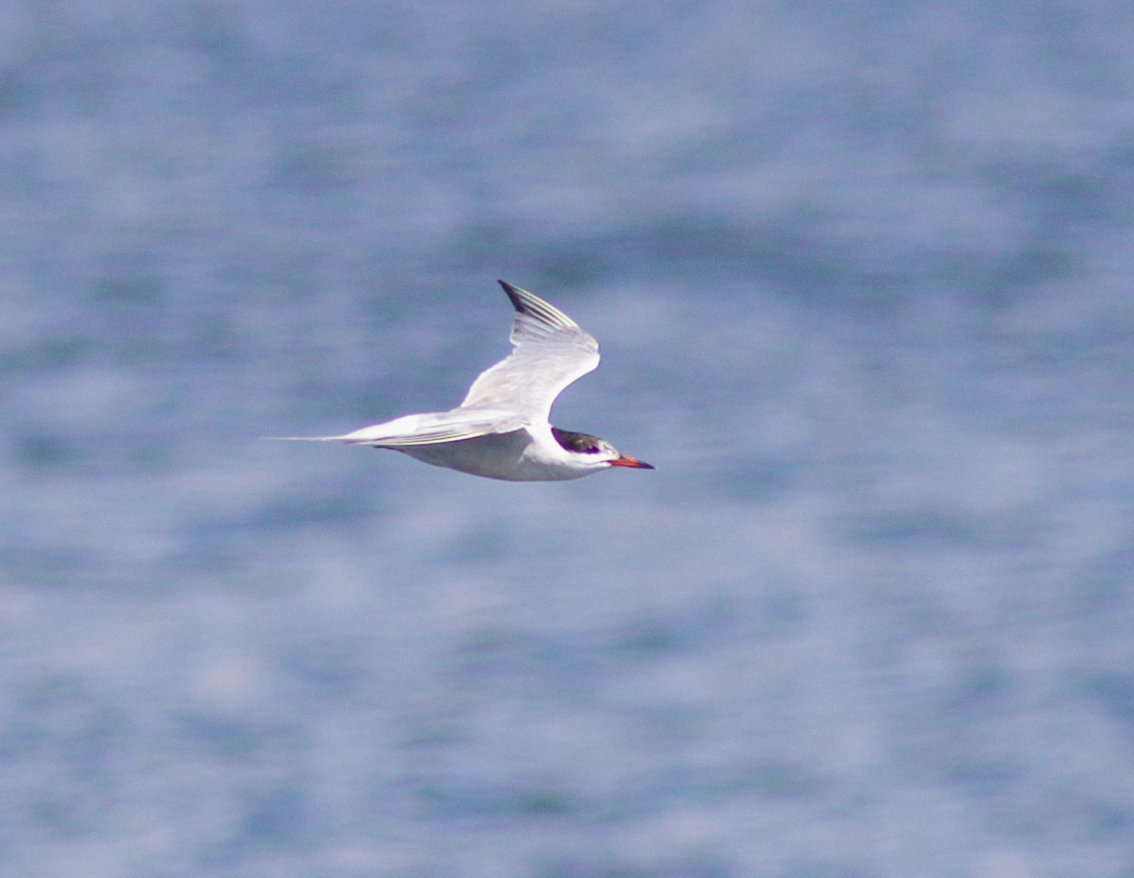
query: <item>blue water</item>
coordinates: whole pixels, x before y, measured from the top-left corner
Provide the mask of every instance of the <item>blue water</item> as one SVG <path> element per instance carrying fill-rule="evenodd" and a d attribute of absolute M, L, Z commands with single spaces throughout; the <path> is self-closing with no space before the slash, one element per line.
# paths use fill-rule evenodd
<path fill-rule="evenodd" d="M 1121 3 L 707 3 L 9 2 L 0 12 L 0 874 L 104 878 L 450 876 L 769 878 L 1130 878 L 1134 870 L 1134 6 Z M 475 374 L 504 355 L 510 310 L 497 276 L 544 295 L 600 339 L 604 365 L 562 395 L 553 422 L 601 436 L 658 467 L 554 484 L 497 484 L 363 448 L 262 442 L 259 436 L 333 433 L 457 403 Z"/>

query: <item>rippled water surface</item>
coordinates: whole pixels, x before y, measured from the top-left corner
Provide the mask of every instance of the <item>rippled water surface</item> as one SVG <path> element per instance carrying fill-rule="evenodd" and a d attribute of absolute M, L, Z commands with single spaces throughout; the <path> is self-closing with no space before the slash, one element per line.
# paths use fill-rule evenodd
<path fill-rule="evenodd" d="M 12 2 L 0 9 L 0 873 L 16 876 L 509 876 L 1130 878 L 1134 865 L 1134 8 L 1122 3 L 482 3 Z M 497 276 L 551 299 L 600 339 L 604 365 L 562 395 L 553 422 L 600 435 L 658 467 L 553 484 L 498 484 L 362 448 L 265 442 L 261 435 L 327 434 L 457 403 L 475 374 L 506 354 L 510 309 Z"/>

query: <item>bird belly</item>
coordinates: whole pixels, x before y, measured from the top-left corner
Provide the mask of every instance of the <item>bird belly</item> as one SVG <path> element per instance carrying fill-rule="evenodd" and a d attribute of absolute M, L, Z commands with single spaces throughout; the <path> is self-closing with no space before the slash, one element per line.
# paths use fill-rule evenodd
<path fill-rule="evenodd" d="M 574 479 L 587 475 L 587 471 L 540 459 L 532 455 L 533 439 L 525 428 L 506 433 L 488 435 L 454 442 L 402 447 L 396 449 L 422 462 L 488 478 L 512 481 L 548 481 Z"/>

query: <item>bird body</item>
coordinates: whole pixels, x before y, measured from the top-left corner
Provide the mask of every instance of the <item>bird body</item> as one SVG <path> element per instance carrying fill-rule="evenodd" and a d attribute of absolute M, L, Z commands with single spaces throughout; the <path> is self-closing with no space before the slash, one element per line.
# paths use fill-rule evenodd
<path fill-rule="evenodd" d="M 516 350 L 476 378 L 460 407 L 447 412 L 408 415 L 337 437 L 286 437 L 314 441 L 333 441 L 396 450 L 429 464 L 489 478 L 513 481 L 554 481 L 578 478 L 611 467 L 654 469 L 650 465 L 619 453 L 609 442 L 587 434 L 565 431 L 551 426 L 548 419 L 553 401 L 566 386 L 596 368 L 599 362 L 598 342 L 562 312 L 527 291 L 500 280 L 515 309 L 510 339 Z"/>

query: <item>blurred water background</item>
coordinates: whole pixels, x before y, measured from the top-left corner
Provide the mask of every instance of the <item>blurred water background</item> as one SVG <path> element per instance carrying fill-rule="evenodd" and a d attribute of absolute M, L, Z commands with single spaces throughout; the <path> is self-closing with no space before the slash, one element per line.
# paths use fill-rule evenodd
<path fill-rule="evenodd" d="M 452 876 L 774 878 L 1134 876 L 1134 5 L 1115 2 L 471 2 L 6 0 L 0 14 L 0 874 L 18 876 Z M 474 375 L 506 354 L 510 309 L 497 276 L 549 298 L 600 339 L 604 366 L 564 393 L 552 422 L 600 435 L 658 467 L 554 484 L 498 484 L 360 448 L 261 442 L 261 435 L 325 434 L 457 404 Z"/>

